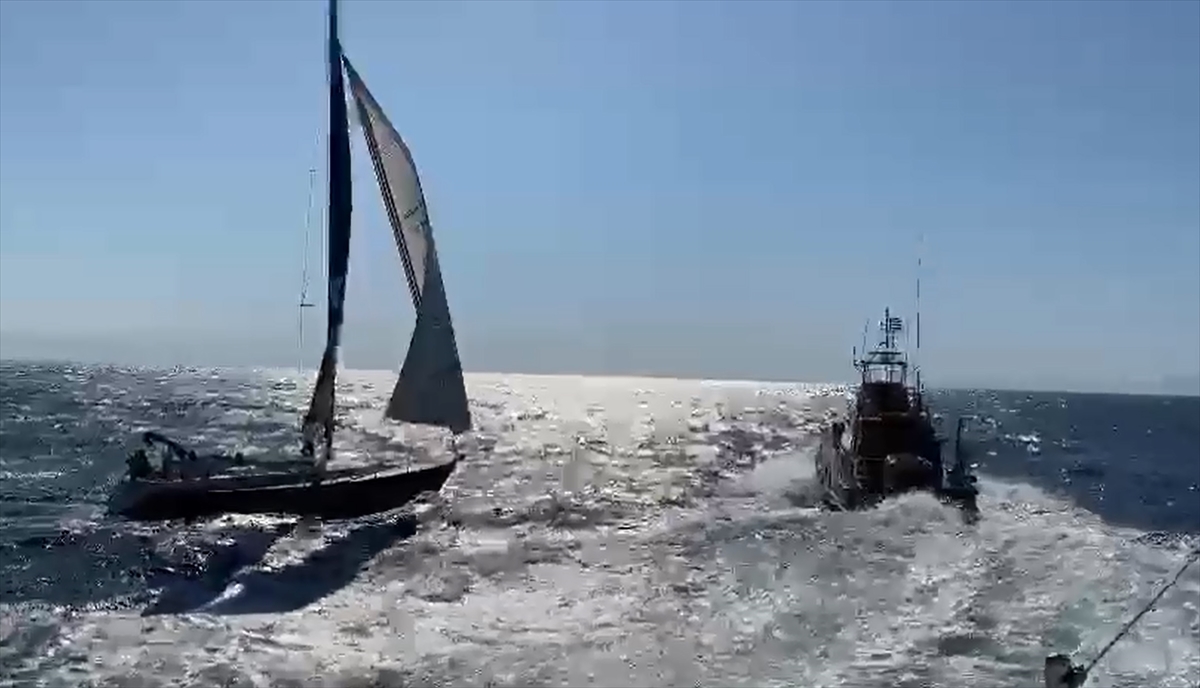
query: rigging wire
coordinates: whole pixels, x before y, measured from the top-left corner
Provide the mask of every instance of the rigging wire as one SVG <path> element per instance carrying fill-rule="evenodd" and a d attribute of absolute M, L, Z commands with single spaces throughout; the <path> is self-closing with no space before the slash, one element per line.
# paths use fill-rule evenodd
<path fill-rule="evenodd" d="M 1112 640 L 1102 649 L 1092 661 L 1087 664 L 1083 670 L 1084 675 L 1088 674 L 1119 640 L 1126 636 L 1139 620 L 1152 609 L 1171 587 L 1175 585 L 1189 566 L 1200 558 L 1200 547 L 1196 547 L 1189 555 L 1170 581 L 1129 621 L 1125 624 Z"/>
<path fill-rule="evenodd" d="M 309 284 L 309 273 L 308 256 L 310 248 L 312 214 L 316 174 L 316 168 L 309 168 L 309 181 L 308 198 L 305 216 L 304 233 L 304 248 L 302 258 L 302 266 L 301 285 L 298 306 L 298 372 L 303 373 L 304 325 L 304 309 L 315 305 L 307 301 L 307 292 Z"/>

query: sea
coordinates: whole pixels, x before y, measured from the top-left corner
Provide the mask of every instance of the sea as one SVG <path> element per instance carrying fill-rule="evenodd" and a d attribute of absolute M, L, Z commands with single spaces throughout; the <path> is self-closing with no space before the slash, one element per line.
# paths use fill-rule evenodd
<path fill-rule="evenodd" d="M 257 460 L 295 461 L 298 423 L 314 376 L 283 370 L 156 369 L 7 361 L 0 371 L 0 686 L 623 686 L 975 688 L 1040 686 L 1043 657 L 1060 651 L 1089 662 L 1181 567 L 1200 542 L 1200 402 L 1198 398 L 937 390 L 930 400 L 950 429 L 957 415 L 970 415 L 966 445 L 981 477 L 981 518 L 973 523 L 925 494 L 901 496 L 863 513 L 821 511 L 813 486 L 814 428 L 827 413 L 845 406 L 847 389 L 834 385 L 569 376 L 468 375 L 475 430 L 466 441 L 468 457 L 440 493 L 393 513 L 341 523 L 231 516 L 188 524 L 138 524 L 107 517 L 104 504 L 140 431 L 153 428 L 204 451 L 240 451 Z M 1200 686 L 1200 564 L 1195 564 L 1095 666 L 1087 687 L 1167 688 Z M 437 430 L 399 426 L 381 418 L 395 372 L 345 371 L 340 377 L 336 464 L 425 465 L 449 451 Z"/>

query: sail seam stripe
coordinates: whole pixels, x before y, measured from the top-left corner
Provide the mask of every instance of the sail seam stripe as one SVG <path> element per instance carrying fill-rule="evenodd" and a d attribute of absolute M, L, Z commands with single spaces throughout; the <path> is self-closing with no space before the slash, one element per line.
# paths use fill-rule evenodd
<path fill-rule="evenodd" d="M 415 271 L 403 232 L 403 226 L 398 214 L 387 174 L 371 124 L 372 118 L 355 92 L 354 96 L 356 107 L 363 122 L 362 127 L 385 208 L 406 275 L 410 293 L 415 309 L 420 309 L 421 294 L 416 282 Z"/>
<path fill-rule="evenodd" d="M 346 56 L 342 54 L 342 58 L 351 81 L 351 88 L 356 108 L 380 189 L 382 198 L 392 231 L 401 258 L 415 310 L 419 310 L 421 301 L 421 289 L 417 284 L 415 270 L 407 243 L 404 237 L 402 221 L 396 207 L 390 183 L 374 130 L 373 124 L 376 120 L 367 107 L 360 94 L 371 100 L 375 110 L 379 110 L 378 106 Z"/>

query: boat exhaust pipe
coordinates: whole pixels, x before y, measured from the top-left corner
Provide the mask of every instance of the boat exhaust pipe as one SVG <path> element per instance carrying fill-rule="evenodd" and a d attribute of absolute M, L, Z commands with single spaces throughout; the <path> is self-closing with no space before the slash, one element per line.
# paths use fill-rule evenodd
<path fill-rule="evenodd" d="M 1069 656 L 1062 654 L 1056 654 L 1047 657 L 1044 666 L 1044 682 L 1045 688 L 1080 688 L 1086 679 L 1088 673 L 1084 667 L 1072 664 Z"/>

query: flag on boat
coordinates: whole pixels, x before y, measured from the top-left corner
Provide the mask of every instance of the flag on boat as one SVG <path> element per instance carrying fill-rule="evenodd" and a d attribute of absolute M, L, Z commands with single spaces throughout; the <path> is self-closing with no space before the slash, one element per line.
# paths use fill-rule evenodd
<path fill-rule="evenodd" d="M 903 322 L 901 317 L 890 316 L 884 320 L 883 326 L 886 332 L 900 332 L 903 328 Z"/>

